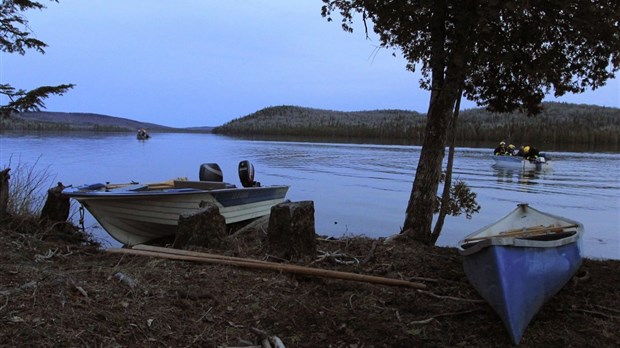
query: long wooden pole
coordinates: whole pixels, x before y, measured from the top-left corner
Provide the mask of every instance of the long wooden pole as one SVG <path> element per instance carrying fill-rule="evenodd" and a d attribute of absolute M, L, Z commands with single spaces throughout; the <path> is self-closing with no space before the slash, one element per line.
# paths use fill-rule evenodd
<path fill-rule="evenodd" d="M 200 252 L 186 250 L 154 246 L 142 244 L 132 246 L 132 249 L 137 250 L 141 250 L 164 253 L 168 254 L 181 255 L 201 257 L 217 259 L 233 261 L 251 262 L 258 263 L 271 264 L 275 264 L 267 261 L 245 258 L 235 257 L 216 254 Z"/>
<path fill-rule="evenodd" d="M 234 260 L 210 257 L 206 254 L 201 256 L 193 255 L 186 255 L 175 253 L 144 250 L 111 248 L 106 250 L 107 252 L 125 254 L 156 257 L 175 260 L 194 261 L 215 264 L 221 264 L 241 267 L 292 273 L 308 275 L 321 277 L 372 283 L 387 285 L 407 287 L 417 289 L 426 289 L 426 285 L 421 283 L 412 282 L 404 280 L 352 273 L 320 269 L 294 265 L 281 264 L 248 259 Z"/>

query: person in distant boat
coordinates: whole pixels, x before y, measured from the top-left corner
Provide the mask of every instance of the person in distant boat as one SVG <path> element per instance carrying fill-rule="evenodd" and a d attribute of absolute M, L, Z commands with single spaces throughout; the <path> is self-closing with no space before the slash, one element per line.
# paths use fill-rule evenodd
<path fill-rule="evenodd" d="M 137 134 L 138 138 L 147 138 L 148 136 L 148 135 L 145 129 L 143 128 L 141 128 L 139 129 Z"/>
<path fill-rule="evenodd" d="M 496 149 L 495 147 L 494 154 L 497 155 L 507 155 L 508 149 L 507 151 L 506 143 L 503 141 L 502 140 L 499 144 L 499 145 Z"/>
<path fill-rule="evenodd" d="M 527 145 L 522 147 L 522 156 L 526 159 L 530 160 L 534 160 L 538 158 L 539 154 L 539 150 L 529 145 Z"/>
<path fill-rule="evenodd" d="M 513 156 L 517 155 L 518 150 L 516 148 L 514 144 L 509 144 L 508 147 L 508 154 L 509 156 Z"/>

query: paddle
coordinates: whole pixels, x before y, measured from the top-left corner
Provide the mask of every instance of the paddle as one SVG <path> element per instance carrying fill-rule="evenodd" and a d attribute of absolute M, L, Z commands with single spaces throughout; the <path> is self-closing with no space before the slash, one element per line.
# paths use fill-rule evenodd
<path fill-rule="evenodd" d="M 574 228 L 580 226 L 576 224 L 561 226 L 557 226 L 552 225 L 548 226 L 538 226 L 527 228 L 515 229 L 502 232 L 493 235 L 480 237 L 469 238 L 464 240 L 464 242 L 468 242 L 486 239 L 497 238 L 504 238 L 506 237 L 519 238 L 537 236 L 546 234 L 551 233 L 560 233 L 569 228 Z"/>
<path fill-rule="evenodd" d="M 174 181 L 188 181 L 187 177 L 182 177 L 173 179 L 161 182 L 149 183 L 145 184 L 143 189 L 150 190 L 155 190 L 175 188 Z M 137 182 L 133 182 L 128 183 L 110 184 L 106 184 L 106 189 L 115 189 L 133 185 L 140 184 Z"/>

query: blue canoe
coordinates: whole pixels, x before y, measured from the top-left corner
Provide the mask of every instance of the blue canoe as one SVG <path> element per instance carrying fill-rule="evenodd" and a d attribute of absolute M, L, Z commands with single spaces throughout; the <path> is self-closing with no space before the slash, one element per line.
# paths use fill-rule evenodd
<path fill-rule="evenodd" d="M 516 209 L 496 222 L 469 235 L 459 243 L 459 250 L 463 258 L 464 269 L 470 283 L 491 306 L 503 321 L 515 345 L 519 343 L 527 326 L 542 306 L 566 284 L 578 270 L 582 263 L 581 240 L 584 230 L 581 223 L 540 211 L 520 203 Z"/>

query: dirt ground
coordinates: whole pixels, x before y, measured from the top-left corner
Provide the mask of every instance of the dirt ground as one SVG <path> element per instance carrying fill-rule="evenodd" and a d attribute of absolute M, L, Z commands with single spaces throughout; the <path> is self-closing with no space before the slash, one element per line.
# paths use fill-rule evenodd
<path fill-rule="evenodd" d="M 304 264 L 312 267 L 408 280 L 426 284 L 428 289 L 422 290 L 235 267 L 104 252 L 82 235 L 66 225 L 61 232 L 33 221 L 11 220 L 2 223 L 0 238 L 0 347 L 75 347 L 238 347 L 259 346 L 264 335 L 278 337 L 286 347 L 511 347 L 511 341 L 499 318 L 467 282 L 456 249 L 418 246 L 357 237 L 338 240 L 320 240 L 318 247 L 323 256 Z M 527 329 L 521 342 L 521 347 L 616 347 L 620 339 L 620 261 L 585 260 L 580 272 L 536 316 Z M 209 250 L 221 254 L 274 261 L 265 250 L 265 231 L 258 227 L 230 243 L 226 250 Z"/>

